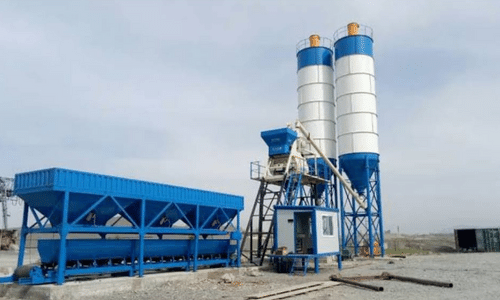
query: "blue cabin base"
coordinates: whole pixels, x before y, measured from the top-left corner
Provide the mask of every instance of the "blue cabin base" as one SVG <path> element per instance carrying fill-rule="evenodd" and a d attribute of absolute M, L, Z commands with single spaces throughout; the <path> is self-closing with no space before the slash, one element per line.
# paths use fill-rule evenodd
<path fill-rule="evenodd" d="M 319 263 L 320 259 L 325 257 L 336 256 L 337 258 L 338 269 L 342 271 L 342 258 L 340 252 L 331 252 L 333 253 L 311 254 L 299 254 L 277 255 L 269 255 L 271 264 L 273 265 L 274 270 L 278 273 L 285 273 L 294 274 L 296 270 L 301 270 L 304 276 L 307 275 L 310 260 L 314 262 L 314 271 L 316 274 L 320 273 Z"/>
<path fill-rule="evenodd" d="M 342 268 L 341 254 L 339 245 L 340 241 L 338 222 L 339 209 L 335 208 L 331 208 L 315 206 L 305 206 L 305 205 L 293 206 L 289 205 L 281 206 L 276 205 L 273 218 L 274 225 L 273 227 L 274 241 L 273 250 L 277 250 L 278 248 L 285 249 L 287 253 L 282 255 L 271 255 L 271 262 L 279 269 L 284 264 L 291 263 L 289 272 L 293 273 L 298 263 L 302 262 L 301 267 L 306 275 L 309 261 L 314 260 L 315 268 L 315 272 L 319 274 L 319 259 L 322 257 L 333 256 L 337 256 L 339 270 Z"/>

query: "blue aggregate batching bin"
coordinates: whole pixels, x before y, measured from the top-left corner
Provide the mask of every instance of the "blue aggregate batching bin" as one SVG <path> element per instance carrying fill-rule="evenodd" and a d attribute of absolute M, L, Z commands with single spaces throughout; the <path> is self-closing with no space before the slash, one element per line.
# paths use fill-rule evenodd
<path fill-rule="evenodd" d="M 71 239 L 67 241 L 67 256 L 73 261 L 89 261 L 113 259 L 122 259 L 130 256 L 130 253 L 139 253 L 140 240 L 107 240 L 97 239 L 93 240 L 87 239 Z M 183 240 L 145 240 L 145 251 L 144 256 L 150 258 L 178 258 L 183 257 L 190 252 L 194 252 L 195 240 L 187 239 Z M 234 245 L 230 245 L 229 240 L 217 240 L 213 239 L 200 241 L 199 255 L 208 255 L 219 256 L 222 254 L 232 253 L 236 250 Z M 58 240 L 47 240 L 43 239 L 38 241 L 38 250 L 40 254 L 41 262 L 45 264 L 52 264 L 57 263 L 60 250 L 60 245 Z M 99 248 L 99 252 L 94 250 Z"/>
<path fill-rule="evenodd" d="M 75 275 L 126 272 L 131 276 L 135 274 L 142 276 L 145 269 L 160 269 L 176 267 L 197 270 L 199 265 L 240 265 L 240 212 L 244 207 L 243 197 L 234 195 L 91 173 L 57 168 L 15 174 L 15 194 L 25 201 L 18 267 L 22 267 L 27 233 L 58 233 L 61 239 L 41 240 L 37 247 L 43 264 L 28 272 L 16 272 L 27 277 L 17 277 L 18 283 L 33 284 L 56 282 L 61 285 L 67 277 Z M 67 239 L 69 234 L 94 233 L 99 235 L 102 239 Z M 124 218 L 129 225 L 116 225 L 116 218 Z M 138 238 L 120 237 L 121 234 L 135 234 Z M 28 214 L 33 216 L 34 224 L 28 224 Z M 120 240 L 109 239 L 109 234 L 118 235 Z"/>

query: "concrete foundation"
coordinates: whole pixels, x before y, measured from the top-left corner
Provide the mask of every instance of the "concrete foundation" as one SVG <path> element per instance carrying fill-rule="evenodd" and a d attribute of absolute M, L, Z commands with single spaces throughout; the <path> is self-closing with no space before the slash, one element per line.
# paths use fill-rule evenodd
<path fill-rule="evenodd" d="M 60 286 L 52 284 L 31 286 L 12 284 L 0 284 L 0 297 L 7 299 L 38 299 L 42 300 L 83 299 L 90 299 L 94 296 L 108 295 L 116 292 L 139 291 L 156 288 L 157 287 L 164 286 L 166 282 L 173 281 L 199 279 L 217 279 L 228 273 L 235 275 L 243 274 L 260 269 L 257 267 L 248 267 L 244 268 L 224 268 L 200 270 L 196 272 L 175 272 L 148 274 L 141 278 L 137 277 L 128 277 L 106 278 L 92 280 L 78 281 L 71 281 Z"/>

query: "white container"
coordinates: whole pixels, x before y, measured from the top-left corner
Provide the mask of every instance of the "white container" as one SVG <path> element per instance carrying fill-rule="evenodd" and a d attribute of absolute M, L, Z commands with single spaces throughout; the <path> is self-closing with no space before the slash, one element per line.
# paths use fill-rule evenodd
<path fill-rule="evenodd" d="M 335 61 L 335 78 L 337 111 L 339 155 L 354 153 L 379 153 L 375 88 L 374 61 L 371 56 L 360 54 L 349 55 L 344 56 Z"/>
<path fill-rule="evenodd" d="M 333 67 L 325 65 L 309 65 L 298 70 L 298 116 L 299 120 L 308 131 L 313 139 L 327 157 L 336 159 L 336 131 L 334 91 L 333 80 Z"/>

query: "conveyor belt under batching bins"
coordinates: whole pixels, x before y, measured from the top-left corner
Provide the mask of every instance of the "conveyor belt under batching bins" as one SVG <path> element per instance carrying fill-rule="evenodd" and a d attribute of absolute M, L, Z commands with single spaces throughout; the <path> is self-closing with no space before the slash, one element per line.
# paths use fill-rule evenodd
<path fill-rule="evenodd" d="M 243 197 L 169 185 L 55 168 L 18 174 L 15 179 L 15 193 L 25 201 L 18 265 L 23 271 L 14 274 L 13 280 L 23 284 L 37 284 L 55 282 L 61 284 L 70 276 L 90 274 L 123 273 L 142 276 L 146 269 L 180 268 L 197 270 L 200 265 L 240 266 L 240 242 L 241 238 L 239 214 L 244 204 Z M 42 262 L 41 266 L 22 267 L 27 233 L 58 233 L 61 239 L 39 240 L 38 249 Z M 100 235 L 102 239 L 67 239 L 69 233 L 80 235 L 92 233 Z M 117 215 L 126 219 L 132 226 L 114 226 L 110 220 Z M 108 234 L 135 234 L 138 238 L 105 239 Z M 28 214 L 33 216 L 34 224 L 28 224 Z M 146 239 L 146 235 L 156 235 L 158 239 Z M 168 235 L 176 235 L 176 239 L 169 239 Z"/>

